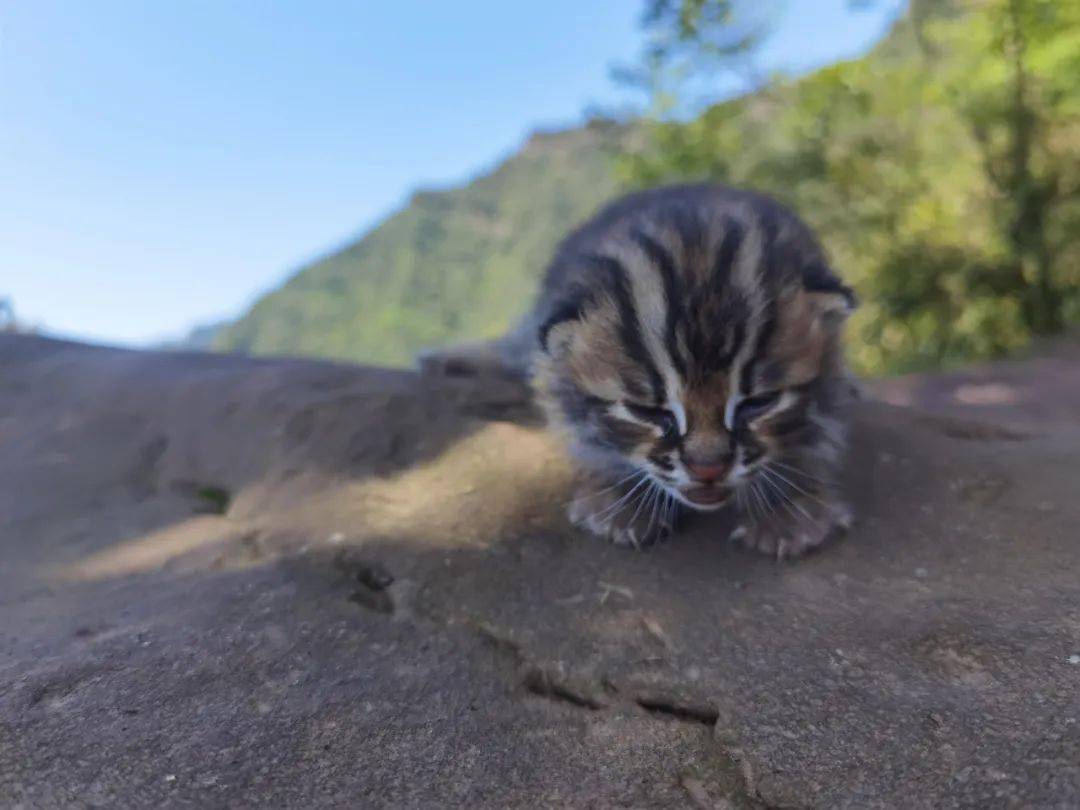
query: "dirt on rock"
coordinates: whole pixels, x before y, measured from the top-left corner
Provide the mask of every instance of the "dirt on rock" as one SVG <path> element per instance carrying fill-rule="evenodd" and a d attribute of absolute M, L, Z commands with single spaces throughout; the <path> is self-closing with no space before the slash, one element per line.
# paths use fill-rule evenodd
<path fill-rule="evenodd" d="M 1080 422 L 1080 385 L 1062 384 L 1053 420 L 1016 402 L 987 422 L 960 403 L 909 399 L 925 411 L 866 401 L 857 414 L 850 487 L 859 520 L 850 536 L 799 562 L 778 564 L 727 545 L 724 516 L 695 519 L 677 539 L 644 553 L 612 548 L 574 531 L 563 518 L 570 477 L 566 462 L 519 387 L 314 362 L 118 351 L 28 337 L 2 336 L 0 351 L 0 807 L 290 806 L 407 807 L 939 807 L 1074 806 L 1080 803 Z M 1020 367 L 1007 366 L 1000 385 L 1038 390 Z M 1076 380 L 1079 364 L 1057 357 L 1053 380 Z"/>
<path fill-rule="evenodd" d="M 904 407 L 914 407 L 930 413 L 980 419 L 998 424 L 1041 429 L 1080 424 L 1080 335 L 1039 344 L 1027 358 L 989 363 L 958 371 L 917 374 L 872 380 L 866 383 L 867 390 L 880 401 Z"/>

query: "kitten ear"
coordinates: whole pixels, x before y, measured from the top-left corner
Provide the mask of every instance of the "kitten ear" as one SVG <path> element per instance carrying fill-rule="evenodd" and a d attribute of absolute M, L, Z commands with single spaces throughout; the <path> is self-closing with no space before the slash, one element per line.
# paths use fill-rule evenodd
<path fill-rule="evenodd" d="M 541 349 L 550 356 L 556 356 L 562 353 L 568 343 L 572 331 L 571 326 L 579 322 L 583 314 L 585 302 L 581 301 L 566 301 L 556 307 L 551 314 L 541 325 L 538 330 L 538 338 Z"/>
<path fill-rule="evenodd" d="M 857 299 L 852 289 L 843 283 L 829 267 L 821 263 L 815 263 L 803 269 L 803 289 L 822 315 L 843 319 L 852 313 L 857 306 Z"/>

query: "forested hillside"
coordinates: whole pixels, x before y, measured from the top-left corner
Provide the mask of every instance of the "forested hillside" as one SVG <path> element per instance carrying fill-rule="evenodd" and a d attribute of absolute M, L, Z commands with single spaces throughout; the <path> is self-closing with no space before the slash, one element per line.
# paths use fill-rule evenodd
<path fill-rule="evenodd" d="M 302 269 L 281 288 L 260 299 L 249 313 L 217 335 L 216 348 L 266 354 L 304 355 L 389 364 L 408 364 L 418 349 L 460 339 L 498 335 L 524 311 L 553 246 L 567 230 L 616 192 L 613 158 L 627 138 L 627 129 L 598 121 L 582 129 L 533 135 L 521 150 L 489 173 L 460 188 L 416 193 L 408 205 L 354 243 Z"/>

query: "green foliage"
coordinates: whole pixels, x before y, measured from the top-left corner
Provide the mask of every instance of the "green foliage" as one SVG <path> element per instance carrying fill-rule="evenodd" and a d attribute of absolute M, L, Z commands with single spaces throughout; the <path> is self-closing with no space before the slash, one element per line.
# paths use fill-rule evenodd
<path fill-rule="evenodd" d="M 959 6 L 967 13 L 928 19 L 924 35 L 930 64 L 943 86 L 949 103 L 967 126 L 978 150 L 985 176 L 994 193 L 989 212 L 1004 237 L 1026 324 L 1039 334 L 1061 330 L 1067 291 L 1076 289 L 1076 277 L 1069 278 L 1058 257 L 1076 242 L 1077 203 L 1080 184 L 1077 169 L 1080 151 L 1080 4 L 1043 0 L 969 0 Z"/>
<path fill-rule="evenodd" d="M 621 159 L 622 178 L 632 184 L 647 185 L 678 179 L 702 178 L 769 191 L 795 207 L 821 235 L 836 264 L 856 286 L 864 303 L 852 321 L 851 357 L 860 370 L 879 373 L 932 368 L 964 360 L 999 355 L 1024 345 L 1032 335 L 1056 331 L 1080 313 L 1080 117 L 1080 4 L 1033 0 L 969 0 L 960 3 L 920 0 L 880 46 L 865 58 L 827 68 L 797 81 L 778 80 L 753 95 L 712 107 L 691 122 L 652 121 L 642 146 Z"/>
<path fill-rule="evenodd" d="M 455 190 L 416 193 L 407 206 L 353 244 L 302 269 L 281 288 L 263 297 L 248 314 L 216 336 L 215 347 L 264 354 L 308 355 L 396 365 L 409 364 L 418 349 L 461 340 L 498 336 L 528 308 L 541 274 L 559 238 L 617 191 L 611 167 L 613 153 L 628 134 L 625 128 L 597 121 L 584 129 L 534 135 L 522 150 L 489 174 Z"/>
<path fill-rule="evenodd" d="M 677 61 L 681 59 L 724 61 L 744 56 L 756 48 L 767 34 L 775 3 L 762 0 L 647 0 L 643 23 L 647 39 L 645 60 L 652 63 Z"/>

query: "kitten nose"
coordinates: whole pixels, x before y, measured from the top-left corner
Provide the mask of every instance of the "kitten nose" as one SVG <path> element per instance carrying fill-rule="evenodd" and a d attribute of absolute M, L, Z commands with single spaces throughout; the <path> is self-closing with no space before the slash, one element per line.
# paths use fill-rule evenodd
<path fill-rule="evenodd" d="M 702 483 L 712 483 L 724 477 L 727 471 L 727 465 L 720 463 L 692 463 L 688 461 L 684 463 L 688 472 L 693 478 Z"/>

